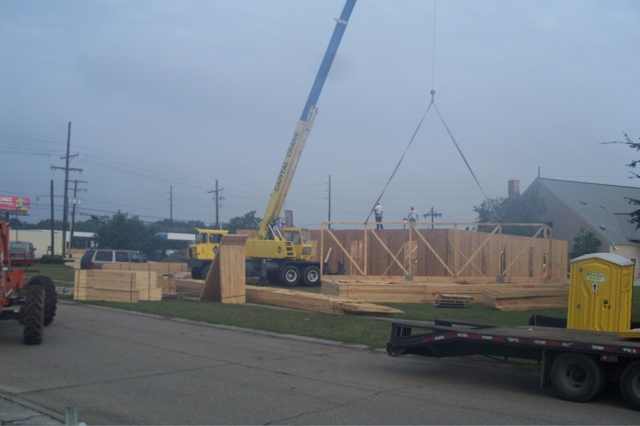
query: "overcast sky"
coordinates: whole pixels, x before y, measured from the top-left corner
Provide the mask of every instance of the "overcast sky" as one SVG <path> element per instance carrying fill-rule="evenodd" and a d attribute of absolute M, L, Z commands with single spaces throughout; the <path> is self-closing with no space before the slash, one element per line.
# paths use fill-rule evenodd
<path fill-rule="evenodd" d="M 290 140 L 340 12 L 344 0 L 129 0 L 4 1 L 0 1 L 0 122 L 1 194 L 32 198 L 28 223 L 50 217 L 50 181 L 54 179 L 56 218 L 61 220 L 64 173 L 51 167 L 64 167 L 68 125 L 71 121 L 71 168 L 70 179 L 80 181 L 78 220 L 123 211 L 149 222 L 170 217 L 170 187 L 173 194 L 173 219 L 216 222 L 212 190 L 217 178 L 223 199 L 220 217 L 224 222 L 253 210 L 262 217 Z M 319 102 L 319 112 L 286 202 L 298 226 L 317 228 L 328 216 L 329 179 L 331 175 L 332 221 L 364 221 L 403 153 L 435 91 L 435 104 L 489 198 L 506 197 L 508 180 L 519 180 L 523 192 L 538 175 L 548 178 L 638 187 L 626 165 L 639 154 L 625 145 L 602 145 L 604 141 L 622 140 L 624 131 L 636 141 L 640 138 L 640 2 L 636 0 L 438 0 L 435 6 L 432 0 L 358 0 Z M 431 110 L 382 200 L 386 221 L 401 221 L 413 205 L 421 215 L 434 209 L 440 222 L 473 222 L 477 217 L 472 207 L 482 204 L 483 196 L 435 110 Z"/>

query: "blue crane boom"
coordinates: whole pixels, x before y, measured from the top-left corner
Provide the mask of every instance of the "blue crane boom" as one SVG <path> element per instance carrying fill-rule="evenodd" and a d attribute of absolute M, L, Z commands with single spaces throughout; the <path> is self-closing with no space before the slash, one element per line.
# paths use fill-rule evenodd
<path fill-rule="evenodd" d="M 337 22 L 328 46 L 314 82 L 300 117 L 300 121 L 306 121 L 309 112 L 311 108 L 316 106 L 318 100 L 331 67 L 347 25 L 349 19 L 357 0 L 347 0 L 340 17 Z"/>
<path fill-rule="evenodd" d="M 323 88 L 355 4 L 357 0 L 347 0 L 340 16 L 336 21 L 336 25 L 323 59 L 293 135 L 288 148 L 261 224 L 257 236 L 258 240 L 282 239 L 273 233 L 283 208 L 285 200 L 308 135 L 312 127 L 316 111 L 316 105 Z M 249 242 L 248 249 L 252 251 Z"/>

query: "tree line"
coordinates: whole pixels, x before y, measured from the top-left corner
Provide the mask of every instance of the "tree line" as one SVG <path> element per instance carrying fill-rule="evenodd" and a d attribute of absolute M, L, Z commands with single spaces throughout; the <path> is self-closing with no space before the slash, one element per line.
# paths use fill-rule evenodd
<path fill-rule="evenodd" d="M 158 234 L 165 233 L 194 233 L 194 228 L 212 229 L 201 221 L 193 221 L 179 222 L 165 219 L 150 223 L 145 223 L 137 216 L 118 211 L 112 217 L 102 216 L 94 216 L 86 221 L 74 222 L 73 232 L 90 232 L 95 234 L 94 244 L 99 248 L 112 249 L 135 250 L 141 252 L 150 260 L 163 260 L 166 250 L 182 250 L 186 249 L 184 241 L 167 240 Z M 223 223 L 222 228 L 234 233 L 239 229 L 257 229 L 262 219 L 256 216 L 256 211 L 251 211 L 242 216 L 232 218 L 228 223 Z M 11 229 L 51 229 L 51 220 L 42 220 L 32 225 L 17 218 L 13 218 L 9 221 Z M 62 221 L 54 221 L 53 230 L 62 230 Z"/>

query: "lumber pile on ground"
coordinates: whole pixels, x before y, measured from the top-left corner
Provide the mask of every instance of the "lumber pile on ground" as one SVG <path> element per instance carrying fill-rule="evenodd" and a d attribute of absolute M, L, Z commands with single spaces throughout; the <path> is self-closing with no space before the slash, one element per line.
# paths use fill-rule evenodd
<path fill-rule="evenodd" d="M 342 315 L 349 312 L 366 313 L 403 313 L 392 308 L 359 301 L 350 300 L 343 298 L 339 298 L 326 295 L 286 289 L 246 285 L 246 303 L 263 303 L 272 305 L 331 314 Z M 181 294 L 199 294 L 204 286 L 204 280 L 176 279 L 176 293 Z"/>
<path fill-rule="evenodd" d="M 106 270 L 129 271 L 139 271 L 154 272 L 160 275 L 171 275 L 181 273 L 188 273 L 188 264 L 179 262 L 152 262 L 144 263 L 122 262 L 121 263 L 116 262 L 112 263 L 96 263 L 96 269 Z"/>
<path fill-rule="evenodd" d="M 161 262 L 135 263 L 125 262 L 123 263 L 110 263 L 96 264 L 97 268 L 101 270 L 118 271 L 140 271 L 157 274 L 158 281 L 163 293 L 175 293 L 175 278 L 180 277 L 191 276 L 188 272 L 188 264 L 177 262 Z"/>
<path fill-rule="evenodd" d="M 445 307 L 462 308 L 466 308 L 471 301 L 473 301 L 473 297 L 469 295 L 453 294 L 439 294 L 434 305 L 437 307 Z"/>
<path fill-rule="evenodd" d="M 204 286 L 204 280 L 196 280 L 189 278 L 175 278 L 175 284 L 174 291 L 180 295 L 191 295 L 195 297 L 200 295 Z"/>
<path fill-rule="evenodd" d="M 354 282 L 332 281 L 323 276 L 321 292 L 328 295 L 373 303 L 435 303 L 440 294 L 461 294 L 471 296 L 474 302 L 482 302 L 484 291 L 488 289 L 505 290 L 531 290 L 535 289 L 556 290 L 565 290 L 569 287 L 565 284 L 500 284 L 476 283 L 460 284 L 451 282 L 445 283 L 428 282 L 424 283 L 398 282 Z"/>
<path fill-rule="evenodd" d="M 356 313 L 377 313 L 381 314 L 398 313 L 402 313 L 402 311 L 388 307 L 359 301 L 355 301 L 342 298 L 338 298 L 322 294 L 312 293 L 301 291 L 246 285 L 246 291 L 247 301 L 255 303 L 263 303 L 285 307 L 337 315 L 343 315 L 348 312 Z"/>
<path fill-rule="evenodd" d="M 448 276 L 410 276 L 388 275 L 375 276 L 373 275 L 327 275 L 322 278 L 331 281 L 337 281 L 343 283 L 372 283 L 381 284 L 403 283 L 424 284 L 428 283 L 435 284 L 545 284 L 547 282 L 540 278 L 532 277 L 514 277 L 510 276 L 498 277 L 494 277 L 484 276 L 480 277 L 468 276 L 460 276 L 456 277 Z"/>
<path fill-rule="evenodd" d="M 158 275 L 159 286 L 161 286 L 163 294 L 170 294 L 174 296 L 177 295 L 177 280 L 190 278 L 191 274 L 189 273 L 176 273 L 174 274 L 166 274 Z M 202 290 L 199 288 L 198 293 Z"/>
<path fill-rule="evenodd" d="M 517 310 L 528 310 L 544 308 L 566 308 L 568 305 L 568 297 L 569 293 L 568 286 L 563 289 L 503 289 L 488 289 L 483 292 L 483 303 L 485 307 L 504 311 Z"/>
<path fill-rule="evenodd" d="M 74 300 L 90 300 L 120 302 L 136 303 L 140 301 L 158 301 L 162 299 L 162 287 L 158 285 L 156 272 L 134 271 L 79 270 L 75 271 L 74 288 Z"/>

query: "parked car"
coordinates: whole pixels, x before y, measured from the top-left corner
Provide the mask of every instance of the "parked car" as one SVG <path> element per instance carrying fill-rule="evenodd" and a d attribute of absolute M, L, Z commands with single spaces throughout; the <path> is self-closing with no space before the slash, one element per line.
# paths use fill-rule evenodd
<path fill-rule="evenodd" d="M 35 259 L 35 250 L 36 250 L 31 242 L 19 241 L 10 241 L 9 244 L 10 257 L 12 261 L 19 260 L 31 259 Z"/>
<path fill-rule="evenodd" d="M 138 252 L 129 250 L 94 249 L 90 249 L 85 252 L 81 259 L 80 266 L 81 269 L 99 269 L 98 265 L 106 263 L 148 263 L 148 260 L 143 255 Z"/>

